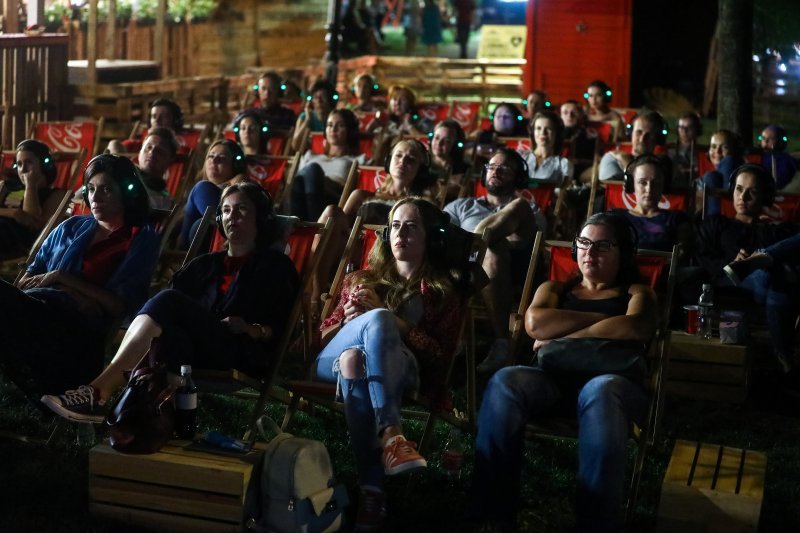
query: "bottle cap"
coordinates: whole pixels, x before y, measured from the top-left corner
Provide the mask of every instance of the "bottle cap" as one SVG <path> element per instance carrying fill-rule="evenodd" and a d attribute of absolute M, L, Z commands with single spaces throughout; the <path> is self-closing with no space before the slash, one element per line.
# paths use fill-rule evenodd
<path fill-rule="evenodd" d="M 187 374 L 191 374 L 192 370 L 192 369 L 191 365 L 181 365 L 180 371 L 181 373 L 181 375 Z"/>

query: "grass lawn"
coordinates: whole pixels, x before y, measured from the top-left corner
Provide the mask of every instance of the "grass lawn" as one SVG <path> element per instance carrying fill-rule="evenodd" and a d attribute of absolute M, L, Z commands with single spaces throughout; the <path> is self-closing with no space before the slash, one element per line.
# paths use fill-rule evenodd
<path fill-rule="evenodd" d="M 766 451 L 769 460 L 760 532 L 800 531 L 800 426 L 796 417 L 797 402 L 776 392 L 771 383 L 758 381 L 749 402 L 742 406 L 690 401 L 669 401 L 657 445 L 648 458 L 632 531 L 654 531 L 661 482 L 675 438 L 679 438 Z M 47 448 L 0 439 L 0 449 L 3 497 L 0 501 L 0 531 L 120 531 L 121 525 L 98 522 L 88 514 L 88 445 L 77 444 L 74 426 Z M 472 438 L 464 435 L 466 464 L 460 480 L 447 478 L 439 469 L 439 454 L 449 435 L 448 427 L 440 423 L 427 471 L 419 480 L 410 497 L 401 479 L 388 480 L 390 522 L 394 531 L 455 531 L 466 509 L 471 476 Z M 562 532 L 574 525 L 574 497 L 576 453 L 574 442 L 543 440 L 527 444 L 523 474 L 524 507 L 519 524 L 522 531 Z M 354 462 L 348 446 L 343 417 L 317 409 L 315 417 L 299 412 L 291 432 L 323 440 L 327 445 L 339 480 L 352 488 L 356 481 Z M 46 436 L 48 420 L 37 409 L 27 404 L 13 385 L 0 380 L 0 428 Z M 200 430 L 215 429 L 238 436 L 243 431 L 248 404 L 242 400 L 210 395 L 201 397 Z M 421 424 L 409 420 L 406 431 L 415 439 L 420 435 Z M 280 420 L 282 405 L 269 404 L 268 413 Z"/>

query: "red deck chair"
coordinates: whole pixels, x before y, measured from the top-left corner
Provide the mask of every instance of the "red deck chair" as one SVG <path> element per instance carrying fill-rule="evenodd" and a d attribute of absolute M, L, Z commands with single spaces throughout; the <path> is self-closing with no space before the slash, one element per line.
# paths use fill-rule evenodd
<path fill-rule="evenodd" d="M 578 264 L 572 259 L 570 246 L 553 246 L 551 249 L 551 258 L 549 274 L 549 279 L 559 281 L 566 281 L 575 275 L 578 271 Z M 669 254 L 657 255 L 648 255 L 650 251 L 643 251 L 643 253 L 637 256 L 637 261 L 642 278 L 642 282 L 648 284 L 652 288 L 656 288 L 658 282 L 662 279 L 662 275 L 669 264 L 670 259 Z"/>
<path fill-rule="evenodd" d="M 531 141 L 529 137 L 499 137 L 499 141 L 503 143 L 507 147 L 519 151 L 532 151 L 533 149 Z"/>
<path fill-rule="evenodd" d="M 358 120 L 359 128 L 359 132 L 365 133 L 368 126 L 376 117 L 376 112 L 358 112 L 360 113 L 355 113 Z"/>
<path fill-rule="evenodd" d="M 517 195 L 530 201 L 534 201 L 543 213 L 548 214 L 552 205 L 554 205 L 556 184 L 552 183 L 540 183 L 537 187 L 524 189 L 517 192 Z M 488 191 L 486 190 L 479 177 L 475 181 L 474 197 L 480 197 L 486 195 Z"/>
<path fill-rule="evenodd" d="M 625 192 L 624 187 L 624 183 L 620 181 L 609 181 L 603 182 L 605 193 L 605 210 L 618 209 L 632 209 L 636 207 L 636 200 L 634 194 Z M 686 211 L 688 204 L 686 195 L 673 193 L 664 193 L 659 201 L 659 207 L 665 210 Z"/>
<path fill-rule="evenodd" d="M 487 117 L 482 117 L 480 118 L 479 129 L 482 130 L 487 130 L 491 128 L 492 126 L 492 119 Z"/>
<path fill-rule="evenodd" d="M 187 128 L 180 133 L 175 135 L 178 145 L 178 153 L 188 154 L 191 150 L 196 150 L 199 145 L 205 129 Z M 149 128 L 144 128 L 141 133 L 140 140 L 139 149 L 149 133 Z M 230 139 L 235 141 L 235 136 Z M 232 130 L 230 133 L 233 134 Z"/>
<path fill-rule="evenodd" d="M 586 124 L 586 130 L 589 137 L 595 137 L 600 138 L 601 141 L 607 145 L 613 143 L 615 134 L 614 128 L 611 122 L 588 121 Z"/>
<path fill-rule="evenodd" d="M 417 110 L 420 119 L 427 119 L 431 121 L 435 124 L 450 117 L 450 103 L 434 102 L 429 102 L 418 105 Z"/>
<path fill-rule="evenodd" d="M 702 151 L 698 151 L 697 155 L 698 165 L 698 177 L 702 177 L 707 173 L 716 169 L 714 165 L 709 158 L 707 150 Z"/>
<path fill-rule="evenodd" d="M 773 205 L 769 207 L 765 207 L 762 217 L 770 220 L 774 222 L 797 222 L 800 218 L 800 195 L 789 194 L 785 193 L 777 193 Z M 729 194 L 721 195 L 720 202 L 720 210 L 721 214 L 729 218 L 734 218 L 736 214 L 732 199 Z"/>
<path fill-rule="evenodd" d="M 284 155 L 287 149 L 289 136 L 290 138 L 291 131 L 275 130 L 271 130 L 267 145 L 267 153 L 270 155 Z M 222 134 L 223 138 L 231 141 L 236 142 L 235 133 L 229 129 L 225 129 Z"/>
<path fill-rule="evenodd" d="M 52 152 L 76 152 L 84 148 L 87 154 L 80 166 L 82 172 L 85 168 L 90 158 L 99 152 L 99 143 L 104 120 L 102 116 L 98 121 L 68 122 L 47 122 L 35 123 L 31 130 L 30 138 L 38 140 L 48 145 Z"/>
<path fill-rule="evenodd" d="M 358 189 L 364 190 L 372 192 L 376 192 L 386 179 L 388 175 L 384 167 L 370 166 L 360 166 L 354 161 L 345 183 L 339 203 L 339 207 L 343 208 L 352 191 Z"/>
<path fill-rule="evenodd" d="M 313 154 L 323 154 L 324 150 L 325 138 L 324 133 L 320 132 L 312 132 L 310 135 L 310 144 L 309 142 L 310 149 Z"/>
<path fill-rule="evenodd" d="M 82 148 L 79 152 L 56 152 L 52 153 L 53 158 L 56 166 L 56 177 L 52 185 L 55 189 L 69 189 L 74 190 L 76 181 L 78 181 L 79 170 L 79 164 L 83 162 L 85 158 L 85 153 Z M 3 151 L 0 155 L 0 170 L 5 171 L 12 171 L 16 173 L 13 169 L 15 164 L 16 155 L 16 151 Z"/>
<path fill-rule="evenodd" d="M 468 135 L 477 129 L 479 115 L 481 106 L 481 102 L 461 101 L 454 101 L 451 105 L 451 118 L 460 124 L 466 135 Z"/>
<path fill-rule="evenodd" d="M 285 186 L 287 182 L 293 175 L 299 160 L 299 154 L 291 157 L 285 156 L 273 156 L 266 160 L 250 163 L 247 166 L 249 178 L 259 183 L 272 197 L 274 203 L 279 204 L 285 190 Z"/>
<path fill-rule="evenodd" d="M 359 141 L 359 145 L 360 153 L 364 154 L 368 160 L 373 157 L 374 147 L 374 136 L 369 134 L 362 134 Z"/>
<path fill-rule="evenodd" d="M 746 154 L 745 153 L 744 158 L 747 163 L 758 165 L 762 165 L 763 159 L 763 154 L 759 152 L 754 153 Z"/>

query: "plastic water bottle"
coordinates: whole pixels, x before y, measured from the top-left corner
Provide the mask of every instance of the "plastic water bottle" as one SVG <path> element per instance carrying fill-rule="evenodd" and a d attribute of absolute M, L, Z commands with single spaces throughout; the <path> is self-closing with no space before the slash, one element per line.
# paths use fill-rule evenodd
<path fill-rule="evenodd" d="M 463 465 L 463 454 L 462 433 L 460 429 L 454 427 L 451 429 L 449 438 L 441 457 L 441 468 L 446 477 L 452 480 L 456 480 L 460 479 Z"/>
<path fill-rule="evenodd" d="M 714 303 L 713 289 L 711 284 L 703 284 L 702 288 L 702 292 L 699 298 L 698 303 L 699 323 L 698 334 L 706 339 L 711 339 L 713 334 L 712 319 L 712 311 Z"/>
<path fill-rule="evenodd" d="M 183 381 L 183 385 L 177 389 L 175 397 L 176 417 L 176 433 L 179 439 L 194 439 L 197 428 L 196 416 L 197 408 L 197 388 L 192 378 L 192 369 L 190 365 L 181 365 L 181 374 Z"/>

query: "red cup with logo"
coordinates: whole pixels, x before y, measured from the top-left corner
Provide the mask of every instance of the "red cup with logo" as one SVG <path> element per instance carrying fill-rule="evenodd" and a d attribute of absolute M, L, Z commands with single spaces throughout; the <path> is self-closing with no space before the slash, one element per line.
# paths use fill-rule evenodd
<path fill-rule="evenodd" d="M 699 305 L 686 305 L 682 308 L 686 311 L 686 334 L 696 335 L 698 330 L 699 316 Z"/>

